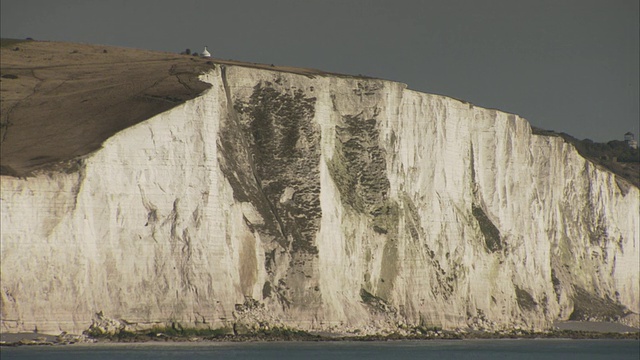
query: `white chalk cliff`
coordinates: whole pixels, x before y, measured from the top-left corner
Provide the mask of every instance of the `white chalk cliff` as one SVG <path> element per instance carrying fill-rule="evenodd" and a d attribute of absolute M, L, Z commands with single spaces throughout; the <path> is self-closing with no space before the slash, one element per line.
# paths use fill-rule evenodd
<path fill-rule="evenodd" d="M 1 177 L 1 331 L 81 332 L 91 325 L 97 314 L 139 328 L 179 322 L 184 327 L 249 327 L 267 324 L 322 331 L 372 333 L 398 330 L 405 326 L 440 326 L 446 328 L 548 328 L 556 318 L 619 320 L 639 326 L 640 190 L 617 176 L 595 166 L 559 137 L 534 135 L 528 122 L 516 115 L 481 108 L 451 98 L 408 90 L 404 84 L 381 80 L 334 76 L 306 76 L 234 66 L 219 66 L 201 78 L 213 86 L 199 97 L 113 135 L 99 150 L 79 160 L 74 167 L 26 178 Z"/>

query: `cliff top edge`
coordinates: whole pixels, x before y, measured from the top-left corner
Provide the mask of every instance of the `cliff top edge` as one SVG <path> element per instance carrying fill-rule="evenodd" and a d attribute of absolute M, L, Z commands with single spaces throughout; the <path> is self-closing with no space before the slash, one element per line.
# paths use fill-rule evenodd
<path fill-rule="evenodd" d="M 157 115 L 196 97 L 211 86 L 198 78 L 219 64 L 295 74 L 311 78 L 327 76 L 385 81 L 406 85 L 392 80 L 327 72 L 315 69 L 254 63 L 157 51 L 100 45 L 63 42 L 8 39 L 1 39 L 0 91 L 0 175 L 27 176 L 38 170 L 88 154 L 100 148 L 103 142 L 117 132 Z M 604 164 L 599 164 L 630 180 L 636 186 L 640 185 L 640 175 L 630 178 L 627 173 L 636 174 L 636 170 L 620 172 Z M 535 135 L 559 136 L 555 133 L 533 128 Z M 563 136 L 564 140 L 579 148 L 570 136 Z M 444 95 L 432 94 L 468 104 L 463 100 Z M 597 162 L 601 161 L 581 152 L 583 156 Z"/>

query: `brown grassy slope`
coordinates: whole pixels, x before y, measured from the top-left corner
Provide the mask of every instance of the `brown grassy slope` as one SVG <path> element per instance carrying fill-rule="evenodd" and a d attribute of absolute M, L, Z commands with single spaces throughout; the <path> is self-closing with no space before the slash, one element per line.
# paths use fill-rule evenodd
<path fill-rule="evenodd" d="M 23 176 L 40 167 L 86 154 L 99 148 L 103 141 L 116 132 L 137 123 L 195 97 L 210 86 L 196 79 L 199 74 L 212 66 L 201 60 L 175 54 L 81 44 L 29 41 L 16 43 L 3 41 L 1 50 L 0 83 L 0 148 L 1 152 L 0 163 L 3 174 Z"/>

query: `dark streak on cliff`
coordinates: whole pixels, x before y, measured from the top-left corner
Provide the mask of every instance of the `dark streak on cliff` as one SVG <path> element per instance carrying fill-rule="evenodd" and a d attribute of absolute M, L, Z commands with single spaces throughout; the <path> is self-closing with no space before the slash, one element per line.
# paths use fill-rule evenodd
<path fill-rule="evenodd" d="M 487 249 L 491 252 L 495 252 L 501 250 L 503 247 L 500 231 L 488 217 L 482 208 L 474 204 L 472 207 L 472 214 L 476 219 L 479 225 L 481 231 L 485 240 L 485 244 Z"/>
<path fill-rule="evenodd" d="M 401 253 L 398 249 L 398 236 L 399 210 L 398 203 L 388 197 L 390 185 L 386 171 L 385 150 L 379 146 L 379 131 L 377 127 L 377 109 L 372 118 L 365 118 L 362 113 L 354 115 L 347 115 L 342 118 L 342 125 L 336 127 L 336 148 L 334 156 L 328 164 L 329 171 L 336 184 L 343 203 L 357 212 L 365 214 L 370 217 L 372 229 L 377 233 L 385 236 L 387 240 L 383 249 L 381 274 L 375 295 L 384 299 L 390 298 L 398 272 Z M 367 93 L 361 93 L 365 88 L 358 83 L 358 88 L 354 89 L 354 94 L 364 96 L 377 89 L 368 89 Z"/>
<path fill-rule="evenodd" d="M 226 69 L 221 67 L 223 85 L 225 90 L 228 116 L 221 124 L 218 146 L 218 159 L 221 169 L 233 190 L 234 198 L 240 202 L 250 202 L 258 211 L 264 220 L 264 224 L 254 224 L 247 222 L 250 227 L 259 232 L 264 240 L 274 240 L 284 249 L 288 248 L 289 244 L 280 221 L 273 210 L 273 206 L 267 196 L 263 191 L 256 177 L 256 166 L 250 151 L 250 144 L 244 132 L 241 120 L 232 105 L 232 98 L 226 76 Z M 269 271 L 275 260 L 275 256 L 266 261 L 267 271 Z"/>
<path fill-rule="evenodd" d="M 301 90 L 280 92 L 273 87 L 270 82 L 256 84 L 250 99 L 237 99 L 234 105 L 235 111 L 241 115 L 242 130 L 247 140 L 255 170 L 256 181 L 267 199 L 275 215 L 281 222 L 283 234 L 291 240 L 294 251 L 301 251 L 313 254 L 317 253 L 315 238 L 321 216 L 319 194 L 320 190 L 319 167 L 320 152 L 319 131 L 313 122 L 315 98 L 307 97 Z"/>

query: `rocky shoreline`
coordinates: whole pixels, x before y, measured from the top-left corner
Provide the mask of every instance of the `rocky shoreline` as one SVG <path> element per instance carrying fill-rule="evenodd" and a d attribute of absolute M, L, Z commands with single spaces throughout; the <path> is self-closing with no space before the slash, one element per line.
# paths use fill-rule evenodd
<path fill-rule="evenodd" d="M 405 334 L 396 333 L 368 335 L 352 335 L 316 334 L 304 331 L 285 328 L 277 328 L 272 330 L 246 334 L 226 334 L 210 332 L 171 334 L 159 332 L 122 332 L 115 334 L 105 334 L 97 336 L 88 334 L 76 335 L 64 333 L 56 336 L 33 333 L 9 334 L 2 334 L 1 346 L 53 346 L 79 344 L 140 343 L 160 343 L 173 342 L 177 343 L 194 342 L 259 342 L 292 341 L 331 342 L 346 341 L 358 342 L 377 341 L 417 341 L 440 340 L 486 340 L 509 339 L 611 339 L 640 340 L 640 332 L 606 332 L 575 330 L 560 330 L 556 329 L 545 331 L 511 330 L 494 332 L 458 330 L 453 331 L 441 330 L 428 330 Z"/>

